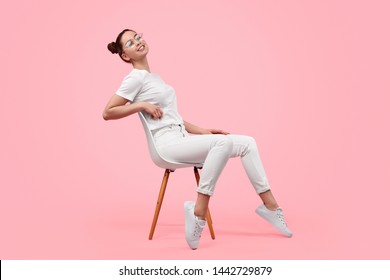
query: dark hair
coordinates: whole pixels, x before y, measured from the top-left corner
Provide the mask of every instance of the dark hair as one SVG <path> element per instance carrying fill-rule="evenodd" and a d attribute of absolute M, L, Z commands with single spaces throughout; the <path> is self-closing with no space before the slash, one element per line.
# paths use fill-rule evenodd
<path fill-rule="evenodd" d="M 130 62 L 123 59 L 121 55 L 122 55 L 123 49 L 121 42 L 122 37 L 125 32 L 128 31 L 132 31 L 136 33 L 134 30 L 128 29 L 124 29 L 123 31 L 119 33 L 117 37 L 115 42 L 112 42 L 107 45 L 108 50 L 113 54 L 119 53 L 118 54 L 122 60 L 128 63 L 130 63 Z"/>

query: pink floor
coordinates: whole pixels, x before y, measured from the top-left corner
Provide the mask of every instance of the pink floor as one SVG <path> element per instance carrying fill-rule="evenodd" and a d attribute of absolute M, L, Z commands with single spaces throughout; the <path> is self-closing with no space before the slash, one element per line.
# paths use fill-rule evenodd
<path fill-rule="evenodd" d="M 388 259 L 390 246 L 388 242 L 389 229 L 380 224 L 385 222 L 381 213 L 385 209 L 377 208 L 375 214 L 361 204 L 355 202 L 355 207 L 343 207 L 337 197 L 328 197 L 321 203 L 309 197 L 315 194 L 307 193 L 298 200 L 299 196 L 289 201 L 287 194 L 278 196 L 283 203 L 287 220 L 294 233 L 292 238 L 284 238 L 253 212 L 259 202 L 247 182 L 241 195 L 233 201 L 234 189 L 232 184 L 236 182 L 222 175 L 220 189 L 212 201 L 211 207 L 216 235 L 216 239 L 212 241 L 207 228 L 203 235 L 199 249 L 195 251 L 189 249 L 184 239 L 183 200 L 194 195 L 189 186 L 179 190 L 179 182 L 192 181 L 191 170 L 179 170 L 172 175 L 153 241 L 148 240 L 148 235 L 159 185 L 152 186 L 150 191 L 145 189 L 136 196 L 132 195 L 132 190 L 124 185 L 110 186 L 111 192 L 104 195 L 108 188 L 104 184 L 93 193 L 80 189 L 78 197 L 72 197 L 64 190 L 62 195 L 66 198 L 60 201 L 50 200 L 47 193 L 41 196 L 36 193 L 35 202 L 20 195 L 20 204 L 13 207 L 25 207 L 26 211 L 18 213 L 12 217 L 2 212 L 2 226 L 0 244 L 0 259 L 7 259 Z M 157 167 L 148 181 L 159 180 L 161 173 Z M 227 165 L 227 172 L 239 167 L 239 160 Z M 238 172 L 238 180 L 242 180 L 243 172 Z M 316 193 L 324 197 L 327 193 Z M 149 195 L 152 199 L 142 199 Z"/>

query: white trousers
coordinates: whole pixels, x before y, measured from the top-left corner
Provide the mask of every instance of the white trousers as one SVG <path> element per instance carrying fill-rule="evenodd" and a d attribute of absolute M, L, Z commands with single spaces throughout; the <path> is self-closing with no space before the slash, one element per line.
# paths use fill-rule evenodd
<path fill-rule="evenodd" d="M 255 139 L 249 136 L 237 135 L 228 134 L 228 135 L 219 134 L 191 135 L 186 131 L 184 125 L 170 125 L 153 132 L 156 145 L 159 152 L 165 159 L 183 163 L 197 164 L 202 163 L 203 167 L 200 177 L 199 185 L 197 191 L 200 193 L 211 196 L 214 191 L 216 183 L 229 158 L 240 156 L 244 169 L 257 194 L 262 193 L 270 189 L 270 187 L 259 154 Z"/>

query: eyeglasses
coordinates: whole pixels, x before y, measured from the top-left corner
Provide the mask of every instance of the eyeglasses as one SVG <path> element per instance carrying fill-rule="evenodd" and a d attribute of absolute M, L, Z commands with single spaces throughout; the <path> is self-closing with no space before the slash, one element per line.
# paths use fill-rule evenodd
<path fill-rule="evenodd" d="M 136 33 L 134 36 L 135 41 L 132 39 L 131 39 L 126 42 L 124 47 L 127 48 L 129 48 L 137 44 L 135 43 L 138 42 L 139 42 L 143 40 L 142 38 L 143 34 L 142 33 L 140 34 Z"/>

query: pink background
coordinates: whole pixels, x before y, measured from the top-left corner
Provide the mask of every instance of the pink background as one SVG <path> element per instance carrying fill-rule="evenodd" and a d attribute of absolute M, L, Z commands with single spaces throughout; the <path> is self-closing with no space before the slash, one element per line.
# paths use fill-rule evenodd
<path fill-rule="evenodd" d="M 0 200 L 0 259 L 360 259 L 386 259 L 390 257 L 388 210 L 390 191 L 389 75 L 390 55 L 388 1 L 206 1 L 58 1 L 3 1 L 0 6 L 1 51 L 0 56 L 1 77 Z M 196 199 L 195 182 L 191 169 L 179 170 L 172 174 L 154 240 L 147 239 L 163 171 L 150 160 L 142 127 L 137 116 L 106 122 L 102 119 L 103 108 L 131 68 L 107 51 L 106 46 L 123 28 L 131 28 L 143 33 L 150 46 L 149 58 L 150 68 L 176 89 L 180 112 L 184 119 L 201 126 L 220 128 L 233 133 L 250 135 L 256 138 L 264 165 L 275 194 L 295 235 L 292 239 L 284 238 L 253 212 L 260 202 L 254 192 L 238 159 L 231 159 L 221 177 L 211 207 L 217 239 L 212 241 L 206 230 L 198 251 L 190 251 L 184 239 L 183 201 Z"/>

